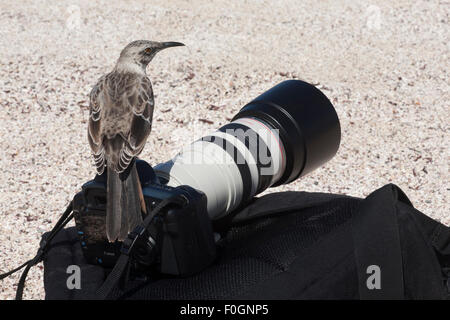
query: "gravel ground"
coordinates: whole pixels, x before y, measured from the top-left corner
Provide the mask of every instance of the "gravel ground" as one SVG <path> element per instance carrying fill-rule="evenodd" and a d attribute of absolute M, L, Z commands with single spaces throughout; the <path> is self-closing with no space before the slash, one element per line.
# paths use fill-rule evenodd
<path fill-rule="evenodd" d="M 168 50 L 158 55 L 147 69 L 154 85 L 156 105 L 153 132 L 141 157 L 153 164 L 168 160 L 184 145 L 224 124 L 249 100 L 285 79 L 299 78 L 315 84 L 329 97 L 337 109 L 343 131 L 340 150 L 332 161 L 299 181 L 270 191 L 298 190 L 340 193 L 363 197 L 387 183 L 393 182 L 401 187 L 419 210 L 449 226 L 449 102 L 449 22 L 450 2 L 446 1 L 305 1 L 237 1 L 232 3 L 212 1 L 126 1 L 5 1 L 0 2 L 0 163 L 2 169 L 0 188 L 0 271 L 10 270 L 35 254 L 41 233 L 51 228 L 66 205 L 84 182 L 93 177 L 94 171 L 86 138 L 87 96 L 97 78 L 112 68 L 121 49 L 130 41 L 140 39 L 183 41 L 188 47 Z M 30 272 L 25 294 L 26 299 L 43 299 L 42 264 Z M 0 299 L 13 299 L 19 275 L 0 281 Z"/>

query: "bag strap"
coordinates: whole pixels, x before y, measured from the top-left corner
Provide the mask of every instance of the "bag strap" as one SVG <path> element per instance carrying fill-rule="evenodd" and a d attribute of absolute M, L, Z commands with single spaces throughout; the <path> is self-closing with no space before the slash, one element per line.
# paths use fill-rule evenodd
<path fill-rule="evenodd" d="M 244 223 L 248 223 L 257 219 L 264 218 L 268 218 L 274 216 L 278 216 L 282 214 L 289 214 L 308 208 L 315 207 L 319 205 L 323 205 L 332 201 L 338 201 L 344 199 L 352 199 L 352 197 L 335 194 L 315 193 L 292 191 L 270 193 L 260 197 L 255 197 L 248 203 L 239 210 L 222 218 L 213 221 L 214 231 L 226 232 L 234 225 Z"/>
<path fill-rule="evenodd" d="M 114 267 L 100 288 L 96 291 L 94 299 L 99 300 L 105 300 L 113 290 L 122 278 L 124 274 L 128 274 L 130 261 L 132 257 L 133 248 L 137 240 L 143 236 L 155 217 L 156 219 L 159 214 L 159 212 L 170 204 L 176 204 L 183 206 L 188 203 L 188 199 L 182 195 L 175 195 L 177 196 L 170 197 L 163 200 L 147 215 L 141 224 L 136 227 L 133 231 L 129 233 L 127 239 L 124 240 L 121 250 L 121 254 Z M 153 250 L 157 247 L 154 245 Z M 161 222 L 160 218 L 158 221 Z"/>
<path fill-rule="evenodd" d="M 400 238 L 397 216 L 396 202 L 401 201 L 411 205 L 405 194 L 396 185 L 390 184 L 377 190 L 368 196 L 361 204 L 359 209 L 352 219 L 352 234 L 354 242 L 354 251 L 357 267 L 360 299 L 366 300 L 379 299 L 384 299 L 395 300 L 404 299 L 404 290 L 403 267 Z M 377 285 L 378 280 L 379 288 Z"/>
<path fill-rule="evenodd" d="M 447 298 L 450 299 L 450 228 L 440 224 L 435 227 L 433 235 L 431 239 L 431 243 L 434 248 L 439 254 L 442 271 L 443 280 L 447 293 Z"/>
<path fill-rule="evenodd" d="M 22 300 L 23 292 L 25 285 L 26 278 L 31 267 L 37 264 L 42 261 L 50 246 L 50 244 L 53 239 L 60 230 L 64 228 L 64 227 L 73 217 L 72 208 L 73 210 L 73 204 L 71 201 L 63 214 L 57 222 L 46 238 L 41 240 L 38 251 L 34 258 L 27 261 L 20 266 L 6 273 L 0 275 L 0 280 L 1 280 L 11 275 L 25 267 L 17 286 L 16 295 L 15 300 Z"/>

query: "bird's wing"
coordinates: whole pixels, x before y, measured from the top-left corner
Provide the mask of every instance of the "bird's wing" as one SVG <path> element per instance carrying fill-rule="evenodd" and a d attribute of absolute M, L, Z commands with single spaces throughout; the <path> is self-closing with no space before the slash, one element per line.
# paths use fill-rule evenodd
<path fill-rule="evenodd" d="M 151 131 L 154 106 L 154 98 L 151 83 L 149 78 L 145 76 L 136 80 L 137 81 L 133 87 L 128 87 L 127 94 L 127 102 L 132 112 L 130 130 L 127 139 L 127 143 L 122 150 L 120 157 L 119 166 L 122 169 L 127 168 L 132 158 L 140 154 L 144 147 L 147 139 Z"/>
<path fill-rule="evenodd" d="M 103 171 L 105 163 L 104 150 L 102 143 L 101 126 L 101 111 L 103 106 L 102 101 L 100 97 L 104 85 L 105 77 L 101 77 L 97 83 L 91 91 L 90 96 L 89 112 L 88 129 L 88 140 L 94 157 L 94 161 L 98 172 L 100 175 Z"/>

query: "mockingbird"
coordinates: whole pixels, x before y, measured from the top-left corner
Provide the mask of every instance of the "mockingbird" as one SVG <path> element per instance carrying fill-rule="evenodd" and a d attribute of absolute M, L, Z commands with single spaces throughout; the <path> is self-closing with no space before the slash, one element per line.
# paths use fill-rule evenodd
<path fill-rule="evenodd" d="M 143 40 L 138 40 L 130 43 L 123 49 L 113 71 L 101 77 L 90 93 L 90 113 L 88 127 L 88 139 L 93 155 L 97 173 L 102 174 L 106 166 L 107 172 L 106 236 L 111 243 L 117 240 L 122 241 L 126 238 L 128 233 L 143 219 L 141 210 L 145 210 L 145 206 L 134 159 L 143 149 L 148 136 L 151 130 L 154 101 L 151 83 L 146 73 L 146 68 L 148 64 L 158 52 L 166 48 L 184 45 L 177 42 L 158 42 Z"/>

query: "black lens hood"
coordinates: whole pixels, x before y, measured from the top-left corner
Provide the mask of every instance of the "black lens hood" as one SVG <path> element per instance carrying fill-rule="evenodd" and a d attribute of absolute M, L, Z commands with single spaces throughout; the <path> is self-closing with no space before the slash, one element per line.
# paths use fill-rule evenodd
<path fill-rule="evenodd" d="M 339 147 L 341 135 L 340 123 L 335 109 L 327 97 L 316 87 L 306 82 L 298 80 L 288 80 L 279 84 L 262 94 L 242 108 L 233 120 L 246 117 L 253 117 L 264 121 L 274 128 L 279 130 L 279 134 L 286 153 L 286 168 L 282 176 L 273 186 L 288 183 L 312 171 L 332 158 L 336 153 Z"/>

